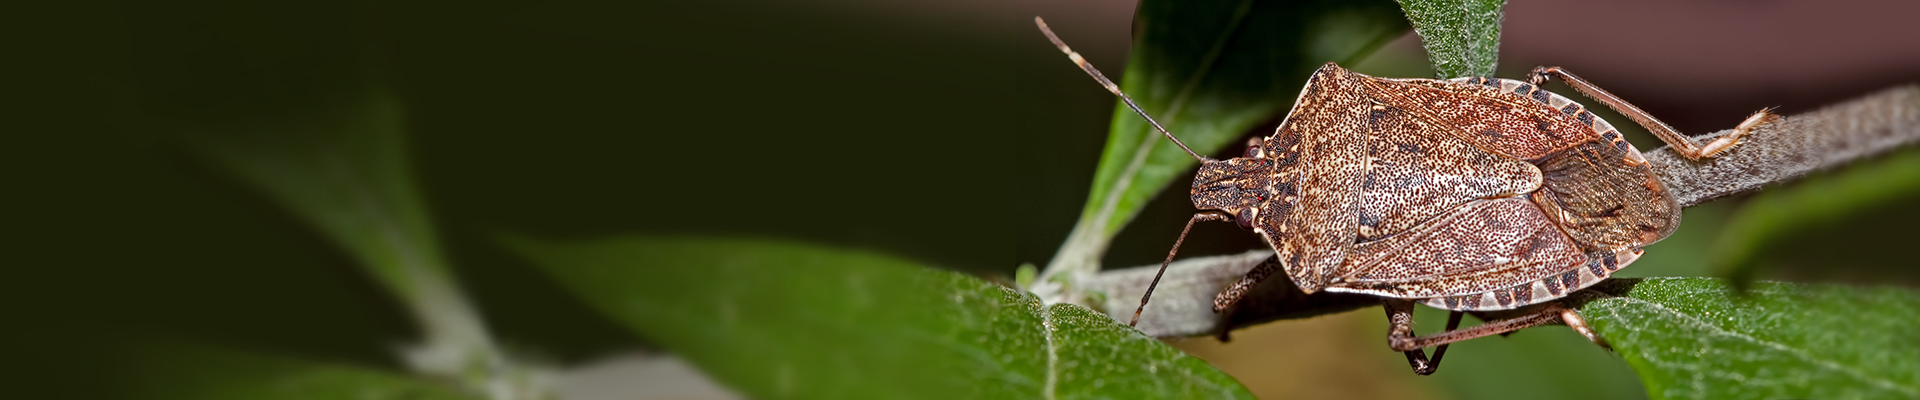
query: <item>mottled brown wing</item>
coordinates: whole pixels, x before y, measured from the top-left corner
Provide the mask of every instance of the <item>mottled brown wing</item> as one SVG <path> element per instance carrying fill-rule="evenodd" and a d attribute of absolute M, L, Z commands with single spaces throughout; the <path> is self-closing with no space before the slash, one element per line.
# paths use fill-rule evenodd
<path fill-rule="evenodd" d="M 1450 133 L 1484 150 L 1530 161 L 1583 142 L 1598 139 L 1598 135 L 1590 126 L 1547 105 L 1552 99 L 1551 93 L 1531 86 L 1506 88 L 1426 79 L 1375 79 L 1368 83 L 1376 98 L 1387 105 L 1408 110 L 1449 129 Z M 1521 94 L 1512 91 L 1526 89 Z"/>
<path fill-rule="evenodd" d="M 1367 148 L 1370 161 L 1362 183 L 1363 197 L 1358 222 L 1358 241 L 1366 242 L 1402 232 L 1471 201 L 1487 198 L 1506 197 L 1533 192 L 1539 188 L 1543 179 L 1540 169 L 1531 164 L 1512 157 L 1479 149 L 1455 136 L 1450 130 L 1421 115 L 1397 106 L 1376 104 L 1371 107 L 1367 120 Z"/>
<path fill-rule="evenodd" d="M 1525 196 L 1472 201 L 1404 233 L 1353 247 L 1340 271 L 1325 290 L 1329 291 L 1362 293 L 1399 298 L 1428 298 L 1482 293 L 1529 283 L 1585 265 L 1587 256 L 1542 213 L 1541 209 Z"/>
<path fill-rule="evenodd" d="M 1275 161 L 1275 193 L 1290 197 L 1280 199 L 1293 205 L 1283 218 L 1261 219 L 1258 229 L 1283 260 L 1288 274 L 1302 289 L 1311 292 L 1317 290 L 1333 272 L 1355 241 L 1359 200 L 1366 163 L 1364 124 L 1371 102 L 1364 94 L 1364 77 L 1329 64 L 1310 77 L 1294 108 L 1267 144 L 1269 158 Z"/>
<path fill-rule="evenodd" d="M 1488 78 L 1468 78 L 1444 81 L 1421 79 L 1374 79 L 1369 83 L 1383 102 L 1407 108 L 1451 129 L 1454 135 L 1482 149 L 1522 159 L 1538 166 L 1545 175 L 1541 190 L 1533 196 L 1550 218 L 1567 229 L 1573 240 L 1587 251 L 1617 253 L 1653 243 L 1673 233 L 1680 221 L 1680 209 L 1640 155 L 1613 127 L 1574 101 L 1522 81 Z"/>
<path fill-rule="evenodd" d="M 1666 237 L 1676 230 L 1680 222 L 1681 209 L 1664 188 L 1645 161 L 1626 159 L 1617 147 L 1596 140 L 1544 157 L 1539 164 L 1546 178 L 1543 188 L 1531 196 L 1545 211 L 1549 217 L 1565 227 L 1575 241 L 1590 251 L 1623 251 L 1654 243 Z"/>

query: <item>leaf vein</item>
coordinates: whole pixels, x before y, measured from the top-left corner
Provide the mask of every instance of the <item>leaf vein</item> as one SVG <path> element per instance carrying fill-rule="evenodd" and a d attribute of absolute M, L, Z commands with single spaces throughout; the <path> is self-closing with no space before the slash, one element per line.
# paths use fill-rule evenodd
<path fill-rule="evenodd" d="M 1046 344 L 1047 356 L 1047 368 L 1042 397 L 1049 400 L 1056 399 L 1056 390 L 1058 378 L 1058 346 L 1055 339 L 1055 333 L 1056 327 L 1052 320 L 1054 313 L 1045 305 L 1041 305 L 1039 310 L 1041 314 L 1041 321 L 1043 325 L 1043 332 Z"/>
<path fill-rule="evenodd" d="M 1862 371 L 1839 364 L 1833 361 L 1818 357 L 1802 350 L 1735 331 L 1724 329 L 1699 319 L 1691 315 L 1666 307 L 1660 303 L 1628 297 L 1618 297 L 1630 303 L 1644 304 L 1656 311 L 1665 312 L 1710 334 L 1734 337 L 1798 357 L 1820 367 L 1838 371 L 1875 385 L 1909 394 L 1920 394 L 1920 389 L 1902 386 L 1890 381 L 1869 375 Z"/>

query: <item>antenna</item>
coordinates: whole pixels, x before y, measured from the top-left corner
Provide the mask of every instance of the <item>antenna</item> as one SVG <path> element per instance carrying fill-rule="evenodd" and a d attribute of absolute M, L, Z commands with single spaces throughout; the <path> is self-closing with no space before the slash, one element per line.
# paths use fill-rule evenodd
<path fill-rule="evenodd" d="M 1197 160 L 1204 162 L 1213 161 L 1194 152 L 1153 119 L 1116 85 L 1112 82 L 1076 52 L 1072 50 L 1052 32 L 1042 18 L 1036 16 L 1034 20 L 1038 27 L 1057 48 L 1067 55 L 1070 59 L 1101 84 L 1105 88 L 1122 99 L 1126 105 L 1145 119 L 1151 125 L 1179 147 Z"/>

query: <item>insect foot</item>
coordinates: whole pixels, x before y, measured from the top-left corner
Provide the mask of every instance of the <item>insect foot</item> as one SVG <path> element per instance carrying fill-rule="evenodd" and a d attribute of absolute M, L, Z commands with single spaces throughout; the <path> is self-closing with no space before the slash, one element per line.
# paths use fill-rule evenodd
<path fill-rule="evenodd" d="M 1390 321 L 1389 347 L 1404 353 L 1413 372 L 1418 375 L 1430 375 L 1436 371 L 1447 349 L 1448 344 L 1442 344 L 1437 347 L 1432 358 L 1428 359 L 1417 339 L 1413 337 L 1411 328 L 1412 316 L 1411 310 L 1413 305 L 1411 301 L 1401 300 L 1387 300 L 1384 305 Z M 1446 331 L 1451 332 L 1457 329 L 1463 313 L 1456 311 L 1450 315 Z"/>
<path fill-rule="evenodd" d="M 1714 157 L 1719 153 L 1737 144 L 1749 133 L 1760 126 L 1773 122 L 1783 117 L 1764 109 L 1753 114 L 1733 129 L 1733 132 L 1715 139 L 1701 147 L 1702 157 Z"/>

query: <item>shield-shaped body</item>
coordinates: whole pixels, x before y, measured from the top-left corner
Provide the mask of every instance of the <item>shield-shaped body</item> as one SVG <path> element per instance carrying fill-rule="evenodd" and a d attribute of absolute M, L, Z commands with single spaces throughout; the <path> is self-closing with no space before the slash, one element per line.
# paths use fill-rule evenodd
<path fill-rule="evenodd" d="M 1421 301 L 1439 308 L 1464 311 L 1503 310 L 1551 300 L 1604 279 L 1639 257 L 1642 247 L 1668 236 L 1678 225 L 1681 211 L 1636 149 L 1611 126 L 1572 101 L 1522 81 L 1491 78 L 1433 79 L 1385 79 L 1354 73 L 1329 63 L 1310 78 L 1292 110 L 1273 136 L 1263 139 L 1246 157 L 1206 162 L 1196 176 L 1191 199 L 1199 209 L 1225 211 L 1260 234 L 1275 250 L 1285 272 L 1302 290 L 1360 293 Z"/>

